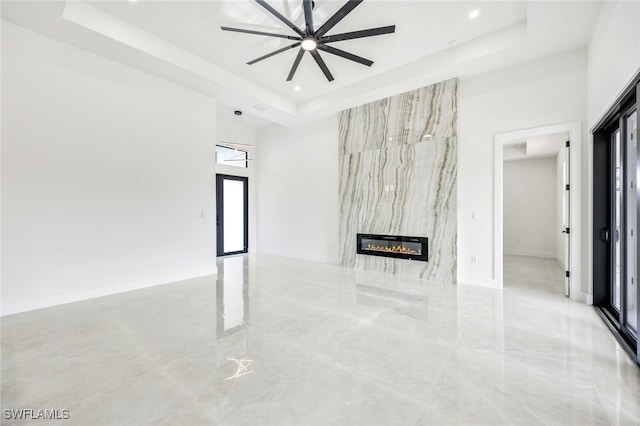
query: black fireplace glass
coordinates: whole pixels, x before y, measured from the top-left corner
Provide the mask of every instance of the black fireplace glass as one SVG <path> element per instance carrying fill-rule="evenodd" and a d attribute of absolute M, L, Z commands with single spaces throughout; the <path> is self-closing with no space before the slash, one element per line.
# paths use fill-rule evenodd
<path fill-rule="evenodd" d="M 413 237 L 407 236 L 385 235 L 357 234 L 357 253 L 378 256 L 427 261 L 428 259 L 428 239 L 425 237 Z"/>

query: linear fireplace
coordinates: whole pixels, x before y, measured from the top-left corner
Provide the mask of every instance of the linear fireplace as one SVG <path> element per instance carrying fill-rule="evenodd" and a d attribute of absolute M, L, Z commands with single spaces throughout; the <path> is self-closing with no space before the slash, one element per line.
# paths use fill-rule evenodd
<path fill-rule="evenodd" d="M 385 235 L 357 234 L 357 253 L 377 256 L 381 256 L 413 260 L 428 261 L 428 238 L 422 237 L 395 236 Z"/>

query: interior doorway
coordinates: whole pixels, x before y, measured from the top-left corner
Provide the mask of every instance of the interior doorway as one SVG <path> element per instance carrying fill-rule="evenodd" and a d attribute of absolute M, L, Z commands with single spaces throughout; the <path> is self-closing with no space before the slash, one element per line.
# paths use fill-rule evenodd
<path fill-rule="evenodd" d="M 518 151 L 531 154 L 549 149 L 543 140 L 551 135 L 562 136 L 565 144 L 564 156 L 559 177 L 567 191 L 560 195 L 556 203 L 560 217 L 551 227 L 550 231 L 558 241 L 563 241 L 564 253 L 554 252 L 555 256 L 564 263 L 565 273 L 563 280 L 563 292 L 574 300 L 587 301 L 586 293 L 581 287 L 580 231 L 572 231 L 581 229 L 580 207 L 581 203 L 580 157 L 581 135 L 581 122 L 573 122 L 555 125 L 495 134 L 495 164 L 494 253 L 494 279 L 496 287 L 502 288 L 504 284 L 504 257 L 505 253 L 504 228 L 504 157 L 517 153 L 512 151 Z M 529 249 L 534 258 L 546 254 Z M 529 204 L 529 210 L 535 211 L 537 206 Z M 561 145 L 556 152 L 560 153 Z M 521 254 L 527 254 L 525 249 Z"/>
<path fill-rule="evenodd" d="M 217 235 L 217 256 L 223 256 L 248 252 L 248 177 L 236 176 L 221 174 L 216 174 L 216 207 L 217 213 L 216 217 Z"/>
<path fill-rule="evenodd" d="M 570 217 L 569 153 L 570 148 L 567 132 L 505 141 L 503 148 L 503 272 L 505 287 L 544 291 L 570 295 L 570 279 L 568 272 Z"/>

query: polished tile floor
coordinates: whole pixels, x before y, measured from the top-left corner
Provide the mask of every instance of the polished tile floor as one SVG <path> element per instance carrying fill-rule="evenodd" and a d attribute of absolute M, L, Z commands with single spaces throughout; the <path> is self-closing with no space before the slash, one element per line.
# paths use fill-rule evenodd
<path fill-rule="evenodd" d="M 58 423 L 70 425 L 579 425 L 640 425 L 640 369 L 622 351 L 591 308 L 563 297 L 560 267 L 554 261 L 532 258 L 506 257 L 504 291 L 406 280 L 329 265 L 262 255 L 248 255 L 220 260 L 218 277 L 206 277 L 2 318 L 2 408 L 69 409 L 69 419 Z M 4 419 L 3 424 L 30 424 Z M 37 421 L 33 424 L 57 424 Z"/>

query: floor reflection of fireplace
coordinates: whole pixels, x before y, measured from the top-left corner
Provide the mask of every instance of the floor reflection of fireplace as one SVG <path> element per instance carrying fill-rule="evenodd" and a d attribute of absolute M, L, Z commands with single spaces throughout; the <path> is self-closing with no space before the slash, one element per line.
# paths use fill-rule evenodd
<path fill-rule="evenodd" d="M 378 256 L 415 260 L 428 261 L 428 239 L 424 237 L 394 236 L 388 235 L 357 234 L 357 253 Z"/>

